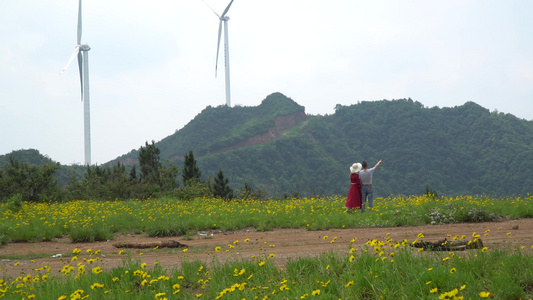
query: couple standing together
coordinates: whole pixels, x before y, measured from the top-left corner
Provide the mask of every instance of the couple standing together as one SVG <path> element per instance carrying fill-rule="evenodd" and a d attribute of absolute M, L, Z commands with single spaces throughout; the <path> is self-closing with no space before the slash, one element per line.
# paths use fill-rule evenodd
<path fill-rule="evenodd" d="M 368 169 L 368 165 L 366 161 L 363 161 L 363 163 L 354 163 L 350 168 L 351 175 L 350 176 L 351 184 L 348 195 L 345 207 L 350 211 L 357 209 L 361 209 L 363 213 L 365 210 L 365 205 L 368 198 L 368 206 L 371 211 L 373 207 L 373 196 L 372 177 L 375 170 L 381 163 L 381 159 L 373 168 Z"/>

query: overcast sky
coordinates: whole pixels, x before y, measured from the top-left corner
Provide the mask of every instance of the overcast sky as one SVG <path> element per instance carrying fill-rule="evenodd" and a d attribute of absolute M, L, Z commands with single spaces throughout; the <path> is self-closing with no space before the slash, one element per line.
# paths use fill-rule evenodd
<path fill-rule="evenodd" d="M 488 109 L 508 113 L 527 120 L 533 119 L 533 1 L 523 0 L 442 1 L 270 0 L 235 0 L 228 14 L 232 104 L 256 107 L 270 93 L 281 92 L 305 107 L 308 114 L 332 114 L 336 104 L 349 105 L 362 101 L 411 98 L 428 107 L 451 107 L 473 101 Z M 86 0 L 83 4 L 83 42 L 90 45 L 89 59 L 92 138 L 92 163 L 102 164 L 141 146 L 147 141 L 158 141 L 182 128 L 208 105 L 217 106 L 225 103 L 223 51 L 220 58 L 218 79 L 214 75 L 219 18 L 200 0 Z M 59 75 L 75 47 L 78 0 L 0 0 L 0 155 L 16 150 L 33 148 L 63 164 L 83 163 L 83 105 L 81 101 L 77 64 L 73 63 L 64 75 Z M 206 0 L 218 13 L 223 11 L 230 0 Z"/>

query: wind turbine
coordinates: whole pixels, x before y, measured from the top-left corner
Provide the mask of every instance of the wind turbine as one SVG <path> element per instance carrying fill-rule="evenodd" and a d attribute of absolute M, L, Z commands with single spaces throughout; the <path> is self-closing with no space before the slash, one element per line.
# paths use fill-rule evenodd
<path fill-rule="evenodd" d="M 77 36 L 77 44 L 74 51 L 66 65 L 61 72 L 62 75 L 77 55 L 78 59 L 78 63 L 80 79 L 81 95 L 81 101 L 84 102 L 84 143 L 85 165 L 91 165 L 91 149 L 90 126 L 90 107 L 89 84 L 89 76 L 88 51 L 91 49 L 88 44 L 81 44 L 82 28 L 82 1 L 80 0 L 79 1 Z"/>
<path fill-rule="evenodd" d="M 220 15 L 214 10 L 203 0 L 202 0 L 217 16 L 219 19 L 218 41 L 217 46 L 217 51 L 215 71 L 215 78 L 217 75 L 217 71 L 219 50 L 221 37 L 222 26 L 222 22 L 224 22 L 224 42 L 225 64 L 225 78 L 226 100 L 226 105 L 231 108 L 230 84 L 230 73 L 229 52 L 228 29 L 228 23 L 229 17 L 226 15 L 228 11 L 234 0 L 230 2 L 221 15 Z"/>

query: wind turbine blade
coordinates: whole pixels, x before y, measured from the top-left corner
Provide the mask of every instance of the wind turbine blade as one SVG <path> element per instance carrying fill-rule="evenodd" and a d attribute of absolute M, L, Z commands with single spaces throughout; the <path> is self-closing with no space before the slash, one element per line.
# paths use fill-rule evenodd
<path fill-rule="evenodd" d="M 215 73 L 215 77 L 217 76 L 217 72 L 218 60 L 220 44 L 221 37 L 222 23 L 222 19 L 220 19 L 219 26 L 218 36 L 217 49 L 216 62 Z"/>
<path fill-rule="evenodd" d="M 77 36 L 77 45 L 79 45 L 81 44 L 82 28 L 82 2 L 83 1 L 79 0 L 79 4 L 78 19 Z"/>
<path fill-rule="evenodd" d="M 79 46 L 76 46 L 74 51 L 71 56 L 68 62 L 65 66 L 60 73 L 61 74 L 63 74 L 69 66 L 79 52 L 80 48 Z"/>
<path fill-rule="evenodd" d="M 84 97 L 83 89 L 84 91 L 83 84 L 83 77 L 82 73 L 83 69 L 82 67 L 83 61 L 83 57 L 81 52 L 82 51 L 78 52 L 78 62 L 80 78 L 81 96 L 81 101 L 83 101 L 83 95 Z"/>
<path fill-rule="evenodd" d="M 210 7 L 208 3 L 207 3 L 203 0 L 202 0 L 204 3 L 205 4 L 216 14 L 219 19 L 220 17 L 220 16 L 211 6 Z"/>
<path fill-rule="evenodd" d="M 229 9 L 232 4 L 234 0 L 231 0 L 231 1 L 228 5 L 224 11 L 221 16 L 221 18 L 224 18 Z"/>

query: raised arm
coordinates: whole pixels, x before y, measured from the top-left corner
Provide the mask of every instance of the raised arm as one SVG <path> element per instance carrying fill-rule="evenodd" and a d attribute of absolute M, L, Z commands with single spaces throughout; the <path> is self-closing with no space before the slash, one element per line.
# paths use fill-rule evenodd
<path fill-rule="evenodd" d="M 376 165 L 374 167 L 375 170 L 382 162 L 382 160 L 381 160 L 379 161 L 378 161 Z"/>

